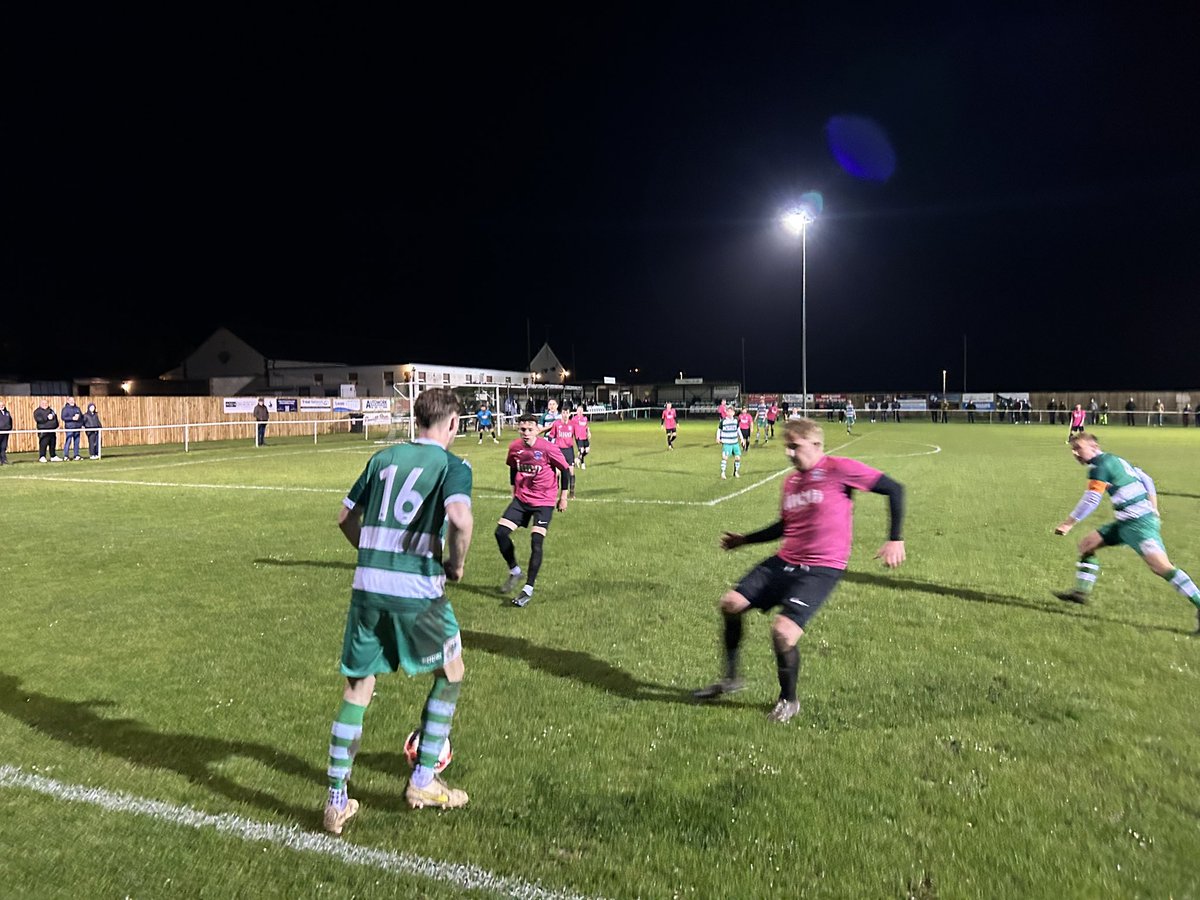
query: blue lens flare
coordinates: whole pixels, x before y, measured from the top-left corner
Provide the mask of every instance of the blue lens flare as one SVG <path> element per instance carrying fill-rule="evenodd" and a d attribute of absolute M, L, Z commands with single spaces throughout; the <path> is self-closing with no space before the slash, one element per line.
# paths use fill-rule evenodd
<path fill-rule="evenodd" d="M 830 151 L 842 169 L 856 178 L 878 182 L 886 182 L 895 172 L 897 163 L 896 154 L 883 128 L 869 118 L 851 115 L 833 116 L 826 124 L 825 129 Z"/>

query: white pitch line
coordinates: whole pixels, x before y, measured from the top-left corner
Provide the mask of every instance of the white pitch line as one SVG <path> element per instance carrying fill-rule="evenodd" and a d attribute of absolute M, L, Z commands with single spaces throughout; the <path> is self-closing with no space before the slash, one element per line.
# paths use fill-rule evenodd
<path fill-rule="evenodd" d="M 589 900 L 585 895 L 542 887 L 539 883 L 501 875 L 474 865 L 440 861 L 416 855 L 356 845 L 324 833 L 305 831 L 294 825 L 281 825 L 256 821 L 232 814 L 210 814 L 193 808 L 82 785 L 70 784 L 25 772 L 18 768 L 3 764 L 0 768 L 0 787 L 29 790 L 66 802 L 87 804 L 110 811 L 144 816 L 174 825 L 196 829 L 207 829 L 248 842 L 266 842 L 292 851 L 322 855 L 346 864 L 363 866 L 391 873 L 420 877 L 448 884 L 463 890 L 481 890 L 526 900 Z"/>
<path fill-rule="evenodd" d="M 321 488 L 297 486 L 278 486 L 235 484 L 185 483 L 114 479 L 58 477 L 54 476 L 27 476 L 15 475 L 10 477 L 16 480 L 32 480 L 36 481 L 99 484 L 112 484 L 134 486 L 209 489 L 318 493 L 345 493 L 344 489 L 334 488 Z"/>

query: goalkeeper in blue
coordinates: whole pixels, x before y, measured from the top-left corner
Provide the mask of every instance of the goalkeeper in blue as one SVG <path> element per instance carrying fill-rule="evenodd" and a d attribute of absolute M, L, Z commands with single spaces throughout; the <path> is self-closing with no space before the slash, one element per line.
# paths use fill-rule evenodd
<path fill-rule="evenodd" d="M 1166 553 L 1160 534 L 1160 522 L 1155 485 L 1149 475 L 1116 455 L 1102 451 L 1096 437 L 1088 432 L 1072 434 L 1068 443 L 1076 460 L 1088 468 L 1088 484 L 1085 493 L 1071 514 L 1054 529 L 1056 535 L 1065 535 L 1079 522 L 1097 509 L 1104 493 L 1108 493 L 1116 518 L 1086 535 L 1079 544 L 1080 558 L 1076 564 L 1076 584 L 1072 590 L 1054 593 L 1061 600 L 1082 604 L 1087 602 L 1100 571 L 1100 564 L 1095 552 L 1103 546 L 1125 544 L 1139 554 L 1154 573 L 1165 579 L 1198 609 L 1196 634 L 1200 634 L 1200 591 L 1186 572 L 1173 566 Z"/>

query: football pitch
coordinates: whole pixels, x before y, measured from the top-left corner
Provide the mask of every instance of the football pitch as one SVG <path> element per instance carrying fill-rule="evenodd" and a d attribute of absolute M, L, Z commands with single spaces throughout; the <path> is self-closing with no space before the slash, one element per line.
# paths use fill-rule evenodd
<path fill-rule="evenodd" d="M 0 894 L 45 897 L 315 897 L 508 895 L 532 898 L 603 897 L 1200 897 L 1200 650 L 1195 609 L 1126 548 L 1107 548 L 1093 602 L 1079 608 L 1050 596 L 1073 585 L 1075 540 L 1112 516 L 1108 502 L 1066 539 L 1051 535 L 1084 491 L 1085 474 L 1064 445 L 1065 427 L 929 423 L 826 425 L 826 449 L 880 467 L 907 487 L 906 565 L 891 572 L 871 558 L 886 537 L 886 499 L 859 493 L 850 570 L 801 641 L 800 715 L 782 727 L 764 718 L 778 692 L 766 617 L 749 615 L 742 655 L 747 690 L 703 706 L 689 692 L 719 675 L 718 597 L 776 545 L 718 550 L 722 530 L 751 531 L 775 521 L 785 460 L 781 437 L 745 456 L 741 479 L 720 480 L 714 421 L 685 421 L 673 452 L 647 422 L 593 423 L 592 452 L 569 511 L 554 516 L 533 603 L 517 610 L 496 592 L 507 573 L 492 534 L 509 495 L 504 446 L 463 437 L 451 448 L 473 464 L 475 532 L 464 581 L 447 588 L 462 627 L 467 674 L 454 725 L 448 782 L 471 793 L 470 806 L 453 812 L 407 809 L 402 741 L 418 723 L 428 678 L 380 677 L 349 790 L 363 805 L 340 839 L 320 832 L 329 729 L 342 691 L 337 665 L 355 555 L 335 525 L 341 499 L 377 446 L 357 436 L 200 445 L 197 449 L 123 448 L 102 461 L 4 468 L 0 606 L 5 636 L 0 674 Z M 1157 481 L 1166 547 L 1174 563 L 1200 579 L 1200 429 L 1099 428 L 1102 446 L 1147 470 Z M 518 561 L 528 562 L 528 532 L 516 534 Z"/>

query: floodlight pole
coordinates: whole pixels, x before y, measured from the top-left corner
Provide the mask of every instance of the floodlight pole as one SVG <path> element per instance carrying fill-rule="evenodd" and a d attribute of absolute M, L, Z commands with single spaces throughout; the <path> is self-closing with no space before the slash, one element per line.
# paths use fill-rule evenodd
<path fill-rule="evenodd" d="M 808 400 L 807 383 L 807 334 L 806 311 L 806 247 L 807 217 L 803 217 L 801 224 L 802 266 L 802 294 L 801 298 L 802 314 L 802 404 L 805 418 L 809 417 L 807 405 Z"/>

